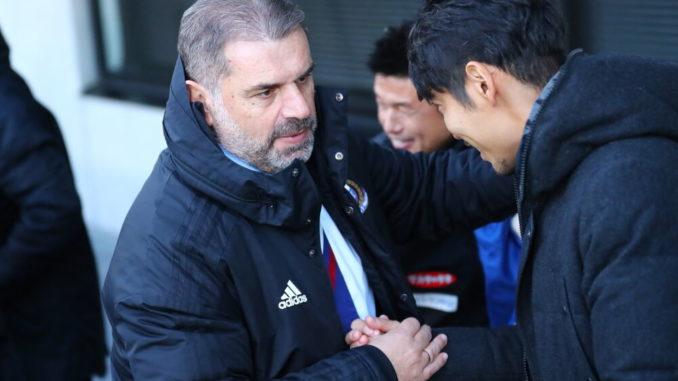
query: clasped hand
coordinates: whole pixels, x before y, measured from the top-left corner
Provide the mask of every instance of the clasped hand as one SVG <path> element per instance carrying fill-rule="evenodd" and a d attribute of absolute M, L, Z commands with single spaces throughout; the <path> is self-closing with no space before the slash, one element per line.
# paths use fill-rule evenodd
<path fill-rule="evenodd" d="M 383 315 L 378 318 L 368 316 L 363 320 L 358 318 L 352 322 L 350 331 L 345 336 L 346 343 L 352 348 L 367 345 L 375 346 L 387 356 L 394 368 L 399 380 L 427 380 L 441 368 L 447 360 L 447 354 L 442 351 L 447 343 L 447 337 L 443 334 L 439 334 L 432 340 L 431 328 L 427 325 L 422 325 L 414 318 L 408 318 L 400 322 L 389 320 L 387 316 Z"/>

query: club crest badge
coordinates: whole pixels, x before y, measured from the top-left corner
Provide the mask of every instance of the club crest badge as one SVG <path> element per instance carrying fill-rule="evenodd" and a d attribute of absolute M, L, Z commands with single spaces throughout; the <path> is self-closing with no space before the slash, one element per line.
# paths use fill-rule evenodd
<path fill-rule="evenodd" d="M 349 179 L 344 186 L 345 189 L 351 196 L 356 202 L 359 207 L 361 214 L 364 214 L 369 204 L 369 200 L 367 191 L 362 187 L 352 180 Z"/>

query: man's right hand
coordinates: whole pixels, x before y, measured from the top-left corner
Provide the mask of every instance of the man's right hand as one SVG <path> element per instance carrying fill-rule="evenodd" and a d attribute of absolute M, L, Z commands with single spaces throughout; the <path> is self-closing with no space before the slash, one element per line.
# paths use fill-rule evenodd
<path fill-rule="evenodd" d="M 400 323 L 393 321 L 384 322 L 385 333 L 369 338 L 369 344 L 378 348 L 388 357 L 396 372 L 398 380 L 427 380 L 441 368 L 447 360 L 447 353 L 440 353 L 447 343 L 447 337 L 442 334 L 431 340 L 432 336 L 430 327 L 426 325 L 421 326 L 415 318 L 407 318 Z"/>

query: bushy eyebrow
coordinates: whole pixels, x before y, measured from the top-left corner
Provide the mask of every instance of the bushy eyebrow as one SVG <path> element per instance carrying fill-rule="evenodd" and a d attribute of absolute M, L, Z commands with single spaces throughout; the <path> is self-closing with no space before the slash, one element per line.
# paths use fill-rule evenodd
<path fill-rule="evenodd" d="M 311 75 L 314 70 L 315 66 L 315 63 L 312 62 L 307 70 L 300 76 L 296 79 L 298 80 Z"/>
<path fill-rule="evenodd" d="M 245 91 L 246 93 L 250 93 L 265 90 L 271 89 L 279 87 L 283 85 L 283 83 L 262 83 L 254 86 Z M 299 80 L 310 75 L 313 71 L 316 65 L 312 62 L 306 71 L 296 79 Z"/>

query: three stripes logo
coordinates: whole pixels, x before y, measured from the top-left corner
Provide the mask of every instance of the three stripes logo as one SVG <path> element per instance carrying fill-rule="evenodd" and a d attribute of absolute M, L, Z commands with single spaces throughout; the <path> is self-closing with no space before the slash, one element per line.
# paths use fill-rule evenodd
<path fill-rule="evenodd" d="M 292 307 L 304 303 L 308 301 L 307 297 L 302 293 L 299 290 L 289 279 L 287 285 L 282 296 L 281 295 L 280 301 L 278 304 L 279 309 L 283 310 L 287 308 Z"/>

